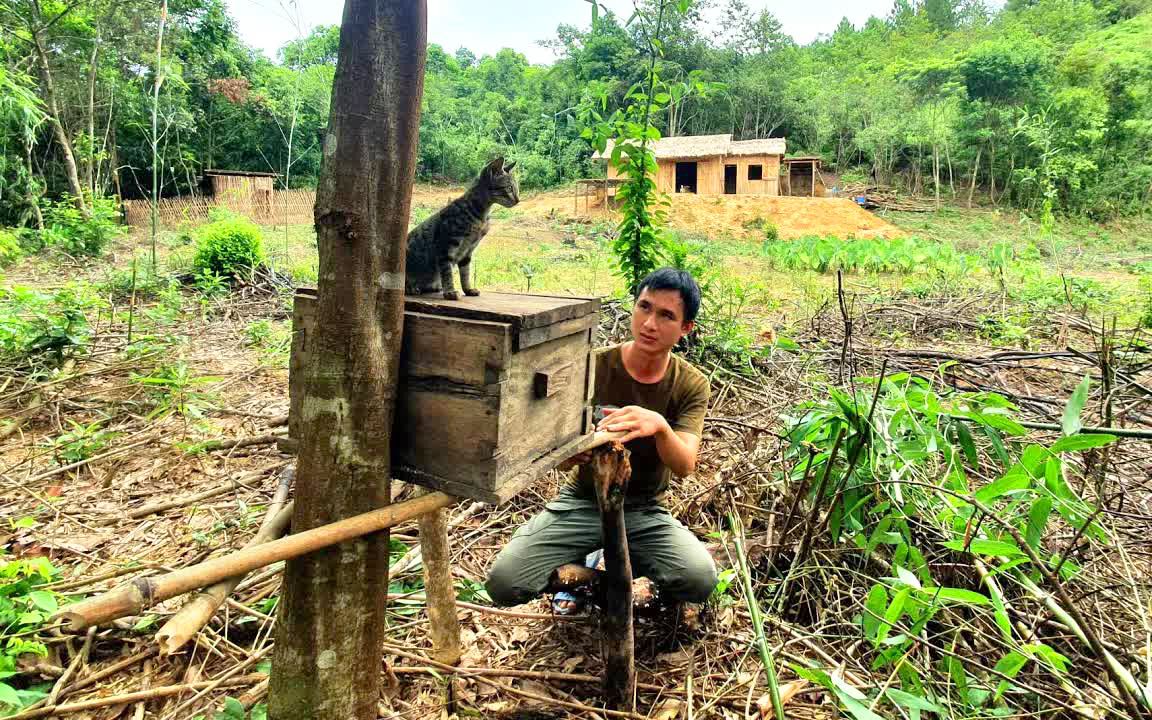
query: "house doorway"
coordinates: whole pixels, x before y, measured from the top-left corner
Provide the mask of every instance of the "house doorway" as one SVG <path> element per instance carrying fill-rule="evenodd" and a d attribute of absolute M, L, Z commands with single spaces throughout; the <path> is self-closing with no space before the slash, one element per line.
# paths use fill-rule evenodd
<path fill-rule="evenodd" d="M 725 165 L 724 172 L 724 194 L 737 194 L 737 165 Z"/>
<path fill-rule="evenodd" d="M 698 192 L 697 185 L 697 162 L 677 162 L 675 166 L 675 192 L 679 193 L 683 192 L 696 194 Z"/>

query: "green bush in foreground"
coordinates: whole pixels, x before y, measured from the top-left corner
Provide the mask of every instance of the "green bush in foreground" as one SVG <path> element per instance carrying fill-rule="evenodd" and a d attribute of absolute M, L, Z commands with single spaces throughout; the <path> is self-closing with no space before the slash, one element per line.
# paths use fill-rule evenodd
<path fill-rule="evenodd" d="M 197 249 L 193 264 L 196 275 L 209 274 L 230 278 L 247 276 L 264 262 L 265 258 L 262 242 L 262 234 L 258 226 L 241 218 L 219 220 L 203 226 L 197 235 Z"/>

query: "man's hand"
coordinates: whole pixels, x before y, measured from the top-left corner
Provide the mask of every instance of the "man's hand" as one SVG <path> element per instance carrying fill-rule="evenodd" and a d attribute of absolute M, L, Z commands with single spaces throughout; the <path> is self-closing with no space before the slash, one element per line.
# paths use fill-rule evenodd
<path fill-rule="evenodd" d="M 635 439 L 673 433 L 671 427 L 663 416 L 656 412 L 634 405 L 615 409 L 604 409 L 605 417 L 597 426 L 597 430 L 607 432 L 623 432 L 627 434 L 618 441 L 624 443 Z"/>
<path fill-rule="evenodd" d="M 577 454 L 565 460 L 558 465 L 557 469 L 561 471 L 567 471 L 577 466 L 586 464 L 592 461 L 593 454 L 593 450 L 588 450 Z"/>

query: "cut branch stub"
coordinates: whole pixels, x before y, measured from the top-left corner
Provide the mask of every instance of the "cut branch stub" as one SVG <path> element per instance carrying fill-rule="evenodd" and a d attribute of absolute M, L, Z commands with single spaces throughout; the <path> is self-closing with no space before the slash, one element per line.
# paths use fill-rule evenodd
<path fill-rule="evenodd" d="M 613 440 L 608 444 L 597 449 L 593 456 L 593 464 L 598 502 L 602 511 L 622 509 L 624 503 L 627 483 L 632 473 L 629 460 L 630 453 L 619 441 Z"/>
<path fill-rule="evenodd" d="M 603 614 L 601 618 L 602 652 L 605 663 L 603 681 L 604 702 L 609 709 L 632 711 L 635 707 L 636 682 L 634 660 L 632 576 L 624 514 L 624 504 L 627 486 L 631 473 L 628 450 L 617 440 L 595 450 L 592 463 L 601 518 L 605 568 L 601 576 Z"/>

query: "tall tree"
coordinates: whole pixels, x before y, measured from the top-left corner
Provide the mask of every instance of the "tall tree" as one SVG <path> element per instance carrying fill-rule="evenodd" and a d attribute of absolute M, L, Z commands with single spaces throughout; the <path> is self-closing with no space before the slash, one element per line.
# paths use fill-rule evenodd
<path fill-rule="evenodd" d="M 302 411 L 304 420 L 298 466 L 294 530 L 306 530 L 390 503 L 390 445 L 403 317 L 404 253 L 415 167 L 426 48 L 426 0 L 346 0 L 331 111 L 315 212 L 319 257 L 317 327 L 304 373 Z M 315 718 L 375 720 L 379 689 L 388 573 L 388 532 L 381 532 L 287 563 L 271 678 L 269 716 L 275 720 L 311 720 Z"/>

